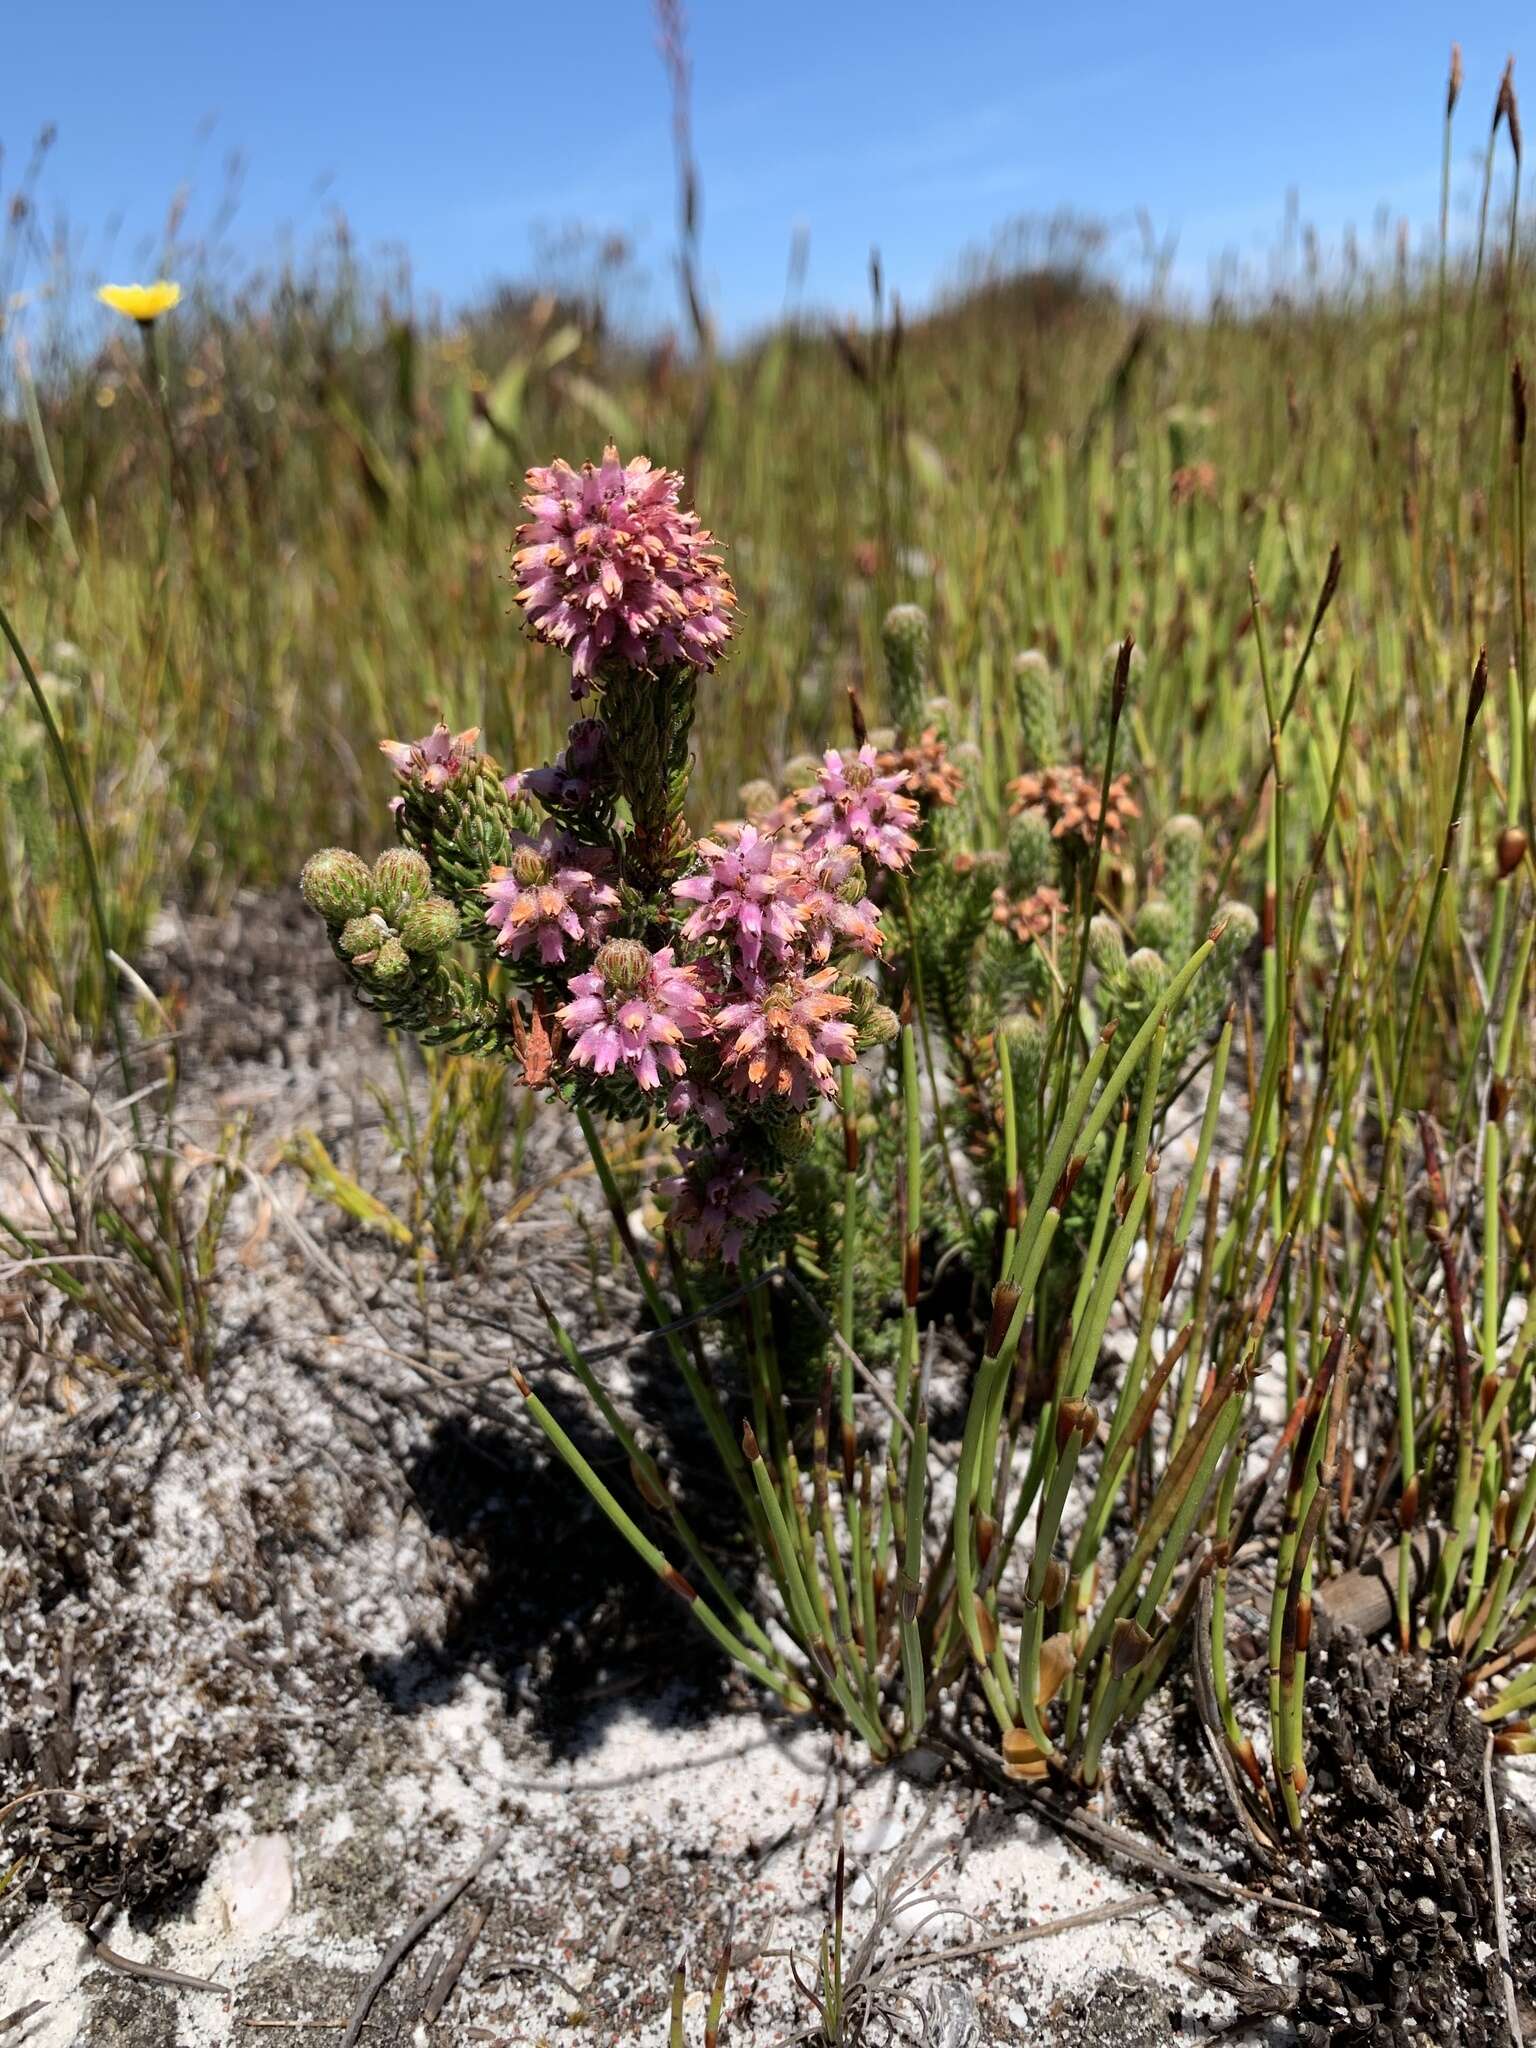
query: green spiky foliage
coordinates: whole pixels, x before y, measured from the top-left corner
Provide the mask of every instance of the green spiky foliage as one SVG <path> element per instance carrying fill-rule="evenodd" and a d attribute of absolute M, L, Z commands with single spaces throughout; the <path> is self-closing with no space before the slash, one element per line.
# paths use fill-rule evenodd
<path fill-rule="evenodd" d="M 1077 1030 L 1083 1043 L 1107 1027 L 1126 1044 L 1158 1008 L 1177 969 L 1213 928 L 1216 938 L 1208 968 L 1159 1039 L 1157 1058 L 1129 1081 L 1125 1115 L 1138 1119 L 1149 1075 L 1155 1091 L 1145 1113 L 1154 1144 L 1170 1103 L 1197 1067 L 1233 996 L 1257 920 L 1245 904 L 1208 901 L 1204 831 L 1198 819 L 1180 814 L 1164 823 L 1147 852 L 1156 892 L 1125 906 L 1133 871 L 1122 849 L 1123 822 L 1107 832 L 1119 907 L 1104 894 L 1110 866 L 1096 840 L 1092 810 L 1069 816 L 1068 803 L 1099 802 L 1102 787 L 1125 789 L 1128 708 L 1144 673 L 1136 649 L 1110 648 L 1087 693 L 1088 731 L 1074 740 L 1068 713 L 1069 686 L 1037 649 L 1019 655 L 1013 667 L 1013 707 L 1023 770 L 1044 778 L 1050 809 L 1030 802 L 1009 816 L 987 814 L 979 748 L 952 803 L 925 807 L 920 851 L 891 936 L 890 963 L 923 1017 L 929 1054 L 955 1099 L 950 1148 L 980 1188 L 979 1211 L 953 1199 L 959 1173 L 928 1211 L 942 1246 L 964 1252 L 984 1271 L 1000 1219 L 1009 1208 L 995 1088 L 999 1062 L 1011 1061 L 1020 1171 L 1027 1187 L 1039 1173 L 1068 1033 L 1067 996 L 1078 990 Z M 1078 1164 L 1063 1208 L 1058 1253 L 1067 1282 L 1093 1231 L 1113 1147 L 1105 1134 Z M 908 648 L 920 640 L 911 607 L 902 607 L 898 633 L 888 629 L 885 642 L 891 700 L 901 698 Z M 966 757 L 940 704 L 923 714 L 956 766 Z M 1096 874 L 1101 909 L 1088 896 Z M 1052 1300 L 1066 1306 L 1060 1280 Z"/>

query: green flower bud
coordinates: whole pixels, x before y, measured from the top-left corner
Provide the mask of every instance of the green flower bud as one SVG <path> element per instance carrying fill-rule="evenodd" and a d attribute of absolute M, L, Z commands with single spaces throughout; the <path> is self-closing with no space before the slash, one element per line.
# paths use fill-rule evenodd
<path fill-rule="evenodd" d="M 641 942 L 628 939 L 609 940 L 599 948 L 594 958 L 594 967 L 613 990 L 634 990 L 643 983 L 651 964 L 651 954 Z"/>
<path fill-rule="evenodd" d="M 815 1128 L 810 1118 L 798 1117 L 787 1123 L 774 1135 L 781 1157 L 787 1161 L 800 1158 L 809 1153 L 815 1143 Z"/>
<path fill-rule="evenodd" d="M 1215 922 L 1224 923 L 1211 957 L 1211 969 L 1222 981 L 1231 981 L 1258 932 L 1260 922 L 1251 907 L 1240 901 L 1233 900 L 1221 904 Z"/>
<path fill-rule="evenodd" d="M 743 784 L 738 793 L 738 801 L 744 817 L 749 821 L 756 822 L 771 816 L 778 806 L 779 796 L 773 785 L 764 779 L 755 779 Z"/>
<path fill-rule="evenodd" d="M 1055 851 L 1048 820 L 1040 810 L 1025 810 L 1011 821 L 1008 842 L 1008 881 L 1014 893 L 1021 897 L 1033 894 L 1053 871 Z"/>
<path fill-rule="evenodd" d="M 401 916 L 399 936 L 408 952 L 419 954 L 436 952 L 458 937 L 460 928 L 459 913 L 452 903 L 443 898 L 434 896 L 421 903 L 411 905 Z"/>
<path fill-rule="evenodd" d="M 1019 1012 L 1004 1019 L 999 1028 L 1000 1046 L 1010 1060 L 1013 1070 L 1015 1101 L 1020 1102 L 1032 1101 L 1037 1090 L 1046 1050 L 1047 1034 L 1043 1021 L 1031 1013 Z"/>
<path fill-rule="evenodd" d="M 1028 650 L 1018 655 L 1014 663 L 1015 700 L 1024 744 L 1025 768 L 1044 769 L 1058 762 L 1064 756 L 1058 713 L 1059 690 L 1045 655 L 1038 650 Z"/>
<path fill-rule="evenodd" d="M 420 853 L 404 846 L 387 849 L 375 862 L 372 878 L 374 899 L 380 909 L 393 920 L 411 903 L 425 900 L 431 889 L 431 870 L 426 860 Z"/>
<path fill-rule="evenodd" d="M 1177 914 L 1167 900 L 1161 897 L 1153 897 L 1146 900 L 1137 913 L 1133 925 L 1133 936 L 1138 947 L 1150 948 L 1161 954 L 1170 954 L 1174 951 L 1177 933 Z"/>
<path fill-rule="evenodd" d="M 1149 1005 L 1155 1001 L 1170 980 L 1170 970 L 1160 953 L 1148 947 L 1141 947 L 1126 961 L 1125 980 L 1128 997 L 1133 1001 Z"/>
<path fill-rule="evenodd" d="M 1094 916 L 1090 923 L 1088 938 L 1089 959 L 1102 976 L 1111 976 L 1122 971 L 1126 963 L 1126 952 L 1120 928 L 1113 918 L 1101 913 Z"/>
<path fill-rule="evenodd" d="M 900 1021 L 896 1012 L 884 1004 L 876 1003 L 871 1005 L 859 1024 L 859 1040 L 861 1049 L 888 1044 L 896 1038 L 900 1030 Z"/>
<path fill-rule="evenodd" d="M 522 888 L 529 889 L 548 883 L 551 875 L 550 862 L 536 846 L 522 844 L 512 850 L 508 864 L 510 871 Z"/>
<path fill-rule="evenodd" d="M 1188 957 L 1196 942 L 1198 905 L 1204 848 L 1204 831 L 1199 819 L 1188 815 L 1178 815 L 1168 820 L 1162 835 L 1165 867 L 1163 889 L 1177 919 L 1170 955 L 1180 960 Z"/>
<path fill-rule="evenodd" d="M 374 956 L 382 944 L 392 936 L 386 921 L 375 912 L 351 918 L 342 929 L 337 943 L 342 953 L 355 963 L 364 964 Z"/>
<path fill-rule="evenodd" d="M 333 846 L 316 853 L 306 863 L 300 878 L 300 889 L 305 903 L 331 925 L 339 926 L 362 913 L 369 904 L 371 880 L 367 865 L 355 853 Z"/>
<path fill-rule="evenodd" d="M 398 938 L 392 936 L 385 940 L 371 964 L 370 973 L 375 981 L 386 984 L 392 984 L 408 977 L 411 971 L 409 956 Z"/>
<path fill-rule="evenodd" d="M 891 708 L 899 729 L 909 737 L 917 732 L 927 685 L 930 654 L 929 623 L 922 608 L 911 603 L 893 606 L 885 617 L 882 633 Z"/>

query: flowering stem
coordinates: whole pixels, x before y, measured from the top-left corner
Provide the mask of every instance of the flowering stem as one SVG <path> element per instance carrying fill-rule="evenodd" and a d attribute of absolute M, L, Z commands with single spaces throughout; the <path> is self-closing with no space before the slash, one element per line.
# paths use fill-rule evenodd
<path fill-rule="evenodd" d="M 713 1440 L 722 1463 L 749 1512 L 753 1506 L 741 1453 L 733 1438 L 716 1394 L 705 1382 L 676 1332 L 669 1327 L 673 1320 L 634 1239 L 620 1193 L 599 1134 L 586 1108 L 578 1108 L 577 1117 L 619 1238 L 668 1349 Z"/>

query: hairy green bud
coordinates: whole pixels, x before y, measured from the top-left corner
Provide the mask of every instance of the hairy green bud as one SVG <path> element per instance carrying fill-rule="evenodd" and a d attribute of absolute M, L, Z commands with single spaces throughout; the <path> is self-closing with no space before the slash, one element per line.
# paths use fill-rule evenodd
<path fill-rule="evenodd" d="M 744 783 L 738 791 L 738 801 L 743 815 L 749 822 L 758 822 L 771 816 L 777 808 L 779 800 L 778 792 L 770 782 L 762 779 L 756 779 Z"/>
<path fill-rule="evenodd" d="M 1160 953 L 1148 947 L 1141 947 L 1127 959 L 1124 979 L 1127 993 L 1131 1001 L 1151 1007 L 1170 979 L 1170 969 Z"/>
<path fill-rule="evenodd" d="M 315 853 L 306 863 L 300 878 L 300 890 L 306 905 L 335 927 L 361 914 L 369 905 L 371 886 L 370 870 L 360 857 L 346 849 L 331 847 Z"/>
<path fill-rule="evenodd" d="M 1162 839 L 1165 867 L 1163 886 L 1165 895 L 1175 914 L 1176 924 L 1170 951 L 1172 957 L 1182 960 L 1193 950 L 1198 927 L 1198 905 L 1204 849 L 1204 830 L 1198 818 L 1185 814 L 1170 818 L 1162 831 Z"/>
<path fill-rule="evenodd" d="M 1032 649 L 1017 655 L 1013 667 L 1015 701 L 1024 744 L 1024 764 L 1025 768 L 1044 769 L 1063 759 L 1063 749 L 1058 710 L 1059 689 L 1047 659 L 1041 651 Z"/>
<path fill-rule="evenodd" d="M 876 1003 L 871 1005 L 859 1025 L 860 1050 L 891 1043 L 900 1032 L 900 1021 L 896 1012 L 884 1004 Z"/>
<path fill-rule="evenodd" d="M 930 647 L 928 619 L 920 606 L 900 603 L 888 610 L 881 634 L 887 670 L 890 705 L 899 730 L 909 738 L 919 731 L 924 696 L 927 690 Z"/>
<path fill-rule="evenodd" d="M 1133 936 L 1138 947 L 1151 949 L 1161 954 L 1172 954 L 1175 949 L 1178 926 L 1177 912 L 1164 897 L 1151 897 L 1146 900 L 1137 912 L 1133 925 Z"/>
<path fill-rule="evenodd" d="M 1043 1021 L 1031 1013 L 1019 1012 L 1004 1019 L 999 1027 L 1000 1042 L 1012 1064 L 1017 1098 L 1033 1094 L 1037 1087 L 1046 1052 L 1047 1034 Z"/>
<path fill-rule="evenodd" d="M 1109 976 L 1122 972 L 1127 962 L 1123 937 L 1118 925 L 1113 918 L 1101 913 L 1092 917 L 1088 937 L 1089 960 L 1101 975 Z"/>
<path fill-rule="evenodd" d="M 410 903 L 425 900 L 431 889 L 431 869 L 423 855 L 407 847 L 397 847 L 386 850 L 375 863 L 372 878 L 374 899 L 380 909 L 393 921 Z"/>
<path fill-rule="evenodd" d="M 397 937 L 391 936 L 385 940 L 371 964 L 369 970 L 373 980 L 386 985 L 398 982 L 409 976 L 411 970 L 409 957 L 405 948 Z"/>
<path fill-rule="evenodd" d="M 408 952 L 422 954 L 436 952 L 458 937 L 460 929 L 459 913 L 452 903 L 441 897 L 430 897 L 423 902 L 409 906 L 402 915 L 398 935 Z"/>
<path fill-rule="evenodd" d="M 392 935 L 386 921 L 375 912 L 351 918 L 342 929 L 337 942 L 343 955 L 356 963 L 366 963 Z"/>
<path fill-rule="evenodd" d="M 1232 900 L 1222 904 L 1217 914 L 1216 923 L 1223 925 L 1211 958 L 1212 974 L 1224 982 L 1231 982 L 1259 929 L 1258 918 L 1250 906 L 1240 901 Z"/>
<path fill-rule="evenodd" d="M 627 990 L 637 989 L 644 980 L 651 963 L 651 954 L 641 942 L 627 939 L 609 940 L 599 948 L 594 958 L 594 967 L 613 990 Z"/>
<path fill-rule="evenodd" d="M 1011 821 L 1007 849 L 1007 870 L 1009 884 L 1018 896 L 1027 896 L 1039 888 L 1054 870 L 1055 848 L 1047 818 L 1040 810 L 1025 810 Z"/>
<path fill-rule="evenodd" d="M 781 1157 L 788 1162 L 806 1156 L 811 1150 L 815 1142 L 815 1126 L 810 1118 L 801 1116 L 785 1123 L 775 1134 L 775 1141 Z"/>

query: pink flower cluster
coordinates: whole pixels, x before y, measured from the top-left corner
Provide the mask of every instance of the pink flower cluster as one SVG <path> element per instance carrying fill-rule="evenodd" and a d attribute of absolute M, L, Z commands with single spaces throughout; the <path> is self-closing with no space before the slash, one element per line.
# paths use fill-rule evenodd
<path fill-rule="evenodd" d="M 764 1183 L 762 1174 L 728 1146 L 699 1150 L 681 1147 L 677 1157 L 682 1171 L 659 1182 L 657 1191 L 671 1198 L 670 1227 L 681 1235 L 690 1257 L 721 1256 L 729 1265 L 738 1263 L 747 1238 L 755 1227 L 776 1213 L 779 1205 Z"/>
<path fill-rule="evenodd" d="M 571 655 L 573 697 L 587 695 L 608 658 L 649 673 L 675 663 L 712 670 L 730 638 L 734 588 L 695 512 L 680 508 L 681 476 L 638 457 L 624 465 L 610 445 L 600 465 L 585 463 L 579 473 L 563 461 L 528 471 L 523 504 L 530 517 L 518 530 L 514 566 L 516 597 L 534 634 Z"/>
<path fill-rule="evenodd" d="M 878 910 L 867 894 L 865 857 L 895 868 L 908 862 L 907 812 L 897 777 L 862 783 L 854 762 L 858 799 L 841 807 L 825 787 L 769 824 L 729 824 L 695 845 L 696 867 L 673 884 L 678 938 L 702 956 L 681 961 L 672 945 L 655 950 L 636 939 L 604 939 L 587 971 L 574 974 L 557 1019 L 569 1043 L 568 1062 L 597 1076 L 626 1076 L 675 1123 L 701 1125 L 714 1143 L 682 1154 L 682 1171 L 666 1184 L 674 1223 L 691 1253 L 735 1260 L 750 1229 L 776 1206 L 739 1119 L 768 1109 L 797 1114 L 836 1092 L 838 1070 L 857 1058 L 858 1034 L 833 955 L 876 955 L 882 942 Z M 563 960 L 565 940 L 590 942 L 612 914 L 611 894 L 581 850 L 548 825 L 538 841 L 526 843 L 486 889 L 504 949 L 538 949 L 542 961 Z"/>
<path fill-rule="evenodd" d="M 454 734 L 445 722 L 439 721 L 430 733 L 420 740 L 410 742 L 385 739 L 379 745 L 401 783 L 416 783 L 434 794 L 449 786 L 475 757 L 479 728 L 469 728 Z M 400 810 L 404 799 L 397 795 L 390 803 L 392 813 Z"/>
<path fill-rule="evenodd" d="M 546 821 L 536 839 L 519 834 L 508 866 L 493 866 L 483 892 L 489 901 L 484 920 L 497 934 L 497 950 L 515 960 L 534 948 L 542 964 L 564 962 L 567 939 L 580 947 L 599 944 L 620 904 L 616 890 L 599 876 L 611 858 L 604 849 L 577 846 L 550 821 Z"/>
<path fill-rule="evenodd" d="M 837 749 L 826 750 L 817 783 L 798 793 L 808 844 L 824 850 L 849 846 L 890 870 L 906 868 L 917 849 L 918 803 L 904 793 L 908 777 L 903 770 L 881 774 L 874 745 L 866 744 L 849 760 Z"/>
<path fill-rule="evenodd" d="M 608 772 L 608 747 L 606 726 L 598 719 L 581 719 L 568 729 L 567 744 L 551 765 L 516 772 L 503 780 L 507 795 L 515 799 L 527 795 L 535 797 L 548 808 L 567 812 L 579 809 L 594 799 Z"/>
<path fill-rule="evenodd" d="M 574 1037 L 570 1060 L 602 1077 L 625 1071 L 645 1093 L 660 1088 L 662 1076 L 681 1077 L 684 1071 L 683 1045 L 710 1035 L 703 973 L 698 966 L 677 964 L 670 946 L 654 952 L 635 940 L 613 940 L 599 948 L 590 971 L 574 976 L 570 983 L 572 998 L 559 1012 L 560 1022 Z"/>

